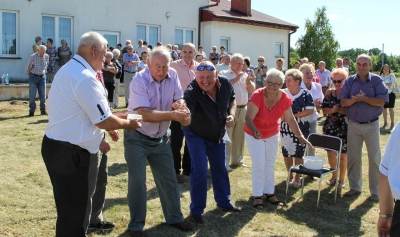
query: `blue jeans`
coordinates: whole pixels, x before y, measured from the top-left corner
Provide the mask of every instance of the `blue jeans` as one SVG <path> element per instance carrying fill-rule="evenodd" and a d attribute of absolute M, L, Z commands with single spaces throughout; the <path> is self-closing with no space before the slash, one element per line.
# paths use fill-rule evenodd
<path fill-rule="evenodd" d="M 36 92 L 38 92 L 40 101 L 40 108 L 41 112 L 43 112 L 47 109 L 45 109 L 46 89 L 46 79 L 45 75 L 41 76 L 33 75 L 35 74 L 30 74 L 29 81 L 29 111 L 30 113 L 34 113 L 36 108 L 35 98 L 36 96 Z"/>
<path fill-rule="evenodd" d="M 174 168 L 174 163 L 170 146 L 165 139 L 158 141 L 151 140 L 145 137 L 134 130 L 127 129 L 124 133 L 124 139 L 125 157 L 128 168 L 128 203 L 131 219 L 128 225 L 128 229 L 132 231 L 138 231 L 143 230 L 145 224 L 147 195 L 146 180 L 146 164 L 148 163 L 152 171 L 158 194 L 159 194 L 163 213 L 167 223 L 170 224 L 178 223 L 183 221 L 183 217 L 180 206 L 180 196 Z"/>
<path fill-rule="evenodd" d="M 187 144 L 189 149 L 191 161 L 190 186 L 191 201 L 190 208 L 192 215 L 197 216 L 202 215 L 206 206 L 207 192 L 207 157 L 210 164 L 210 168 L 212 177 L 212 182 L 214 194 L 214 198 L 218 206 L 222 208 L 228 208 L 232 206 L 230 202 L 230 186 L 228 173 L 225 166 L 225 145 L 223 142 L 219 143 L 215 143 L 204 139 L 192 132 L 190 128 L 183 128 Z"/>

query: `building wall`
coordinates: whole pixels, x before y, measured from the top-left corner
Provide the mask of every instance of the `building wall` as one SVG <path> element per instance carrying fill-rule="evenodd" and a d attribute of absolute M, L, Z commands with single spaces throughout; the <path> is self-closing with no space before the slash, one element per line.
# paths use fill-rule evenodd
<path fill-rule="evenodd" d="M 204 6 L 208 4 L 208 0 L 145 0 L 147 1 L 133 0 L 105 1 L 106 0 L 56 0 L 1 0 L 0 10 L 10 10 L 17 11 L 17 35 L 17 57 L 13 59 L 5 58 L 0 57 L 0 75 L 4 72 L 8 73 L 13 81 L 26 80 L 28 76 L 25 72 L 26 63 L 29 56 L 32 52 L 32 47 L 35 36 L 42 35 L 42 15 L 51 15 L 68 16 L 73 18 L 73 41 L 71 49 L 75 52 L 76 47 L 79 41 L 79 37 L 85 32 L 93 30 L 111 31 L 120 33 L 120 40 L 123 44 L 126 39 L 137 40 L 136 33 L 136 25 L 141 23 L 157 25 L 161 28 L 160 39 L 163 43 L 174 43 L 175 39 L 175 28 L 180 27 L 188 28 L 194 30 L 194 43 L 197 44 L 197 36 L 199 7 Z"/>
<path fill-rule="evenodd" d="M 252 65 L 257 65 L 257 58 L 261 55 L 265 57 L 268 68 L 274 67 L 276 58 L 278 57 L 275 53 L 274 44 L 278 42 L 283 43 L 283 51 L 282 55 L 285 60 L 285 64 L 284 68 L 287 68 L 288 38 L 289 31 L 285 30 L 240 24 L 229 23 L 225 22 L 202 22 L 201 31 L 201 43 L 206 51 L 209 52 L 212 46 L 216 46 L 219 48 L 221 36 L 230 38 L 230 53 L 240 53 L 251 58 Z"/>

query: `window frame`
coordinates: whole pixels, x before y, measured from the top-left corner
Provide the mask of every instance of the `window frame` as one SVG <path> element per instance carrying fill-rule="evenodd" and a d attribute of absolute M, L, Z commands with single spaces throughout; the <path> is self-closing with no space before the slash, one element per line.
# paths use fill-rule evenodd
<path fill-rule="evenodd" d="M 54 28 L 55 26 L 54 33 L 55 31 L 55 36 L 53 40 L 53 46 L 57 48 L 61 46 L 60 39 L 59 19 L 62 18 L 67 18 L 71 20 L 71 41 L 68 46 L 70 47 L 71 51 L 74 49 L 74 20 L 73 16 L 63 15 L 51 14 L 43 13 L 41 16 L 41 35 L 43 43 L 47 42 L 47 38 L 44 38 L 43 33 L 43 17 L 54 17 L 55 23 Z"/>
<path fill-rule="evenodd" d="M 116 44 L 121 43 L 121 32 L 117 31 L 103 30 L 93 30 L 99 33 L 104 36 L 105 34 L 108 35 L 112 35 L 117 36 L 117 40 Z M 109 47 L 114 47 L 115 49 L 116 45 L 114 46 L 110 46 L 109 44 Z"/>
<path fill-rule="evenodd" d="M 195 44 L 195 38 L 196 38 L 195 34 L 195 30 L 194 28 L 186 27 L 176 27 L 174 31 L 174 35 L 175 39 L 174 38 L 174 43 L 180 46 L 182 46 L 182 45 L 177 43 L 176 35 L 176 31 L 178 30 L 182 30 L 183 36 L 183 41 L 182 43 L 184 44 L 189 42 L 187 39 L 187 35 L 186 33 L 187 31 L 191 31 L 192 32 L 192 36 L 193 38 L 192 42 L 189 43 L 191 43 Z"/>
<path fill-rule="evenodd" d="M 20 27 L 19 26 L 19 11 L 13 10 L 0 9 L 0 58 L 19 58 L 19 54 L 20 50 L 19 45 L 20 47 L 19 40 L 20 36 L 19 31 Z M 16 31 L 16 45 L 15 54 L 4 54 L 2 53 L 3 41 L 2 37 L 3 33 L 2 24 L 3 17 L 3 13 L 14 13 L 16 18 L 15 33 Z"/>
<path fill-rule="evenodd" d="M 136 41 L 143 40 L 147 42 L 149 46 L 151 44 L 149 40 L 150 34 L 150 27 L 156 27 L 158 30 L 158 35 L 157 37 L 158 39 L 156 43 L 159 42 L 162 42 L 161 37 L 161 25 L 151 24 L 141 23 L 137 23 L 136 26 Z M 138 26 L 144 26 L 145 28 L 145 39 L 139 39 L 137 32 L 138 28 Z M 156 47 L 156 44 L 151 46 Z"/>
<path fill-rule="evenodd" d="M 217 48 L 217 52 L 221 46 L 224 46 L 221 43 L 222 40 L 227 40 L 228 43 L 226 48 L 224 45 L 225 49 L 225 52 L 230 53 L 231 51 L 231 37 L 225 36 L 221 36 L 219 42 L 219 46 Z"/>
<path fill-rule="evenodd" d="M 273 45 L 274 57 L 277 58 L 284 58 L 284 43 L 282 42 L 274 42 Z M 279 47 L 280 55 L 278 54 L 276 54 L 276 52 L 278 45 Z"/>

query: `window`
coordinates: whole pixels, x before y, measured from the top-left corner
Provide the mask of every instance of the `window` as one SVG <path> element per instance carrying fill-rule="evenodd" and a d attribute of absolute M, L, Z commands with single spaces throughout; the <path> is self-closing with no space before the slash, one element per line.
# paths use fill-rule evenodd
<path fill-rule="evenodd" d="M 0 55 L 5 56 L 16 56 L 17 54 L 17 14 L 16 12 L 8 11 L 1 11 L 0 9 L 0 46 L 1 52 L 0 50 Z"/>
<path fill-rule="evenodd" d="M 72 24 L 72 18 L 70 17 L 61 16 L 47 15 L 43 15 L 42 18 L 42 39 L 45 43 L 48 38 L 52 38 L 54 42 L 54 46 L 57 47 L 61 45 L 61 40 L 65 40 L 68 44 L 71 49 L 73 48 L 73 44 L 72 40 L 73 36 L 72 31 L 73 33 Z"/>
<path fill-rule="evenodd" d="M 96 31 L 98 32 L 104 36 L 104 37 L 108 42 L 108 46 L 111 47 L 116 48 L 117 44 L 120 43 L 120 34 L 119 32 L 107 31 Z"/>
<path fill-rule="evenodd" d="M 221 37 L 220 40 L 220 46 L 219 44 L 220 48 L 222 46 L 224 47 L 226 52 L 230 52 L 231 51 L 230 46 L 230 37 Z"/>
<path fill-rule="evenodd" d="M 274 44 L 274 53 L 275 57 L 283 57 L 284 53 L 284 49 L 283 44 L 282 42 L 277 42 L 275 43 Z"/>
<path fill-rule="evenodd" d="M 194 30 L 188 29 L 179 28 L 175 29 L 175 44 L 181 46 L 185 43 L 194 43 Z"/>
<path fill-rule="evenodd" d="M 148 45 L 152 45 L 154 48 L 157 44 L 157 42 L 160 42 L 160 26 L 154 25 L 137 24 L 137 40 L 144 40 L 148 42 Z"/>

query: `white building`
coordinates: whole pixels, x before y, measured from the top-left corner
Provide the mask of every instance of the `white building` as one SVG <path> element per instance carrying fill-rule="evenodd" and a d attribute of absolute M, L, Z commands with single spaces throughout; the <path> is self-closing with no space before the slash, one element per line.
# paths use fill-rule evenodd
<path fill-rule="evenodd" d="M 74 51 L 79 41 L 79 37 L 85 32 L 94 30 L 103 34 L 109 41 L 109 45 L 114 47 L 118 43 L 123 43 L 127 38 L 136 42 L 140 39 L 146 40 L 150 45 L 154 45 L 158 42 L 180 44 L 184 42 L 192 42 L 197 45 L 201 44 L 207 52 L 213 45 L 219 46 L 224 45 L 229 52 L 239 52 L 251 57 L 254 64 L 259 55 L 266 56 L 268 65 L 273 66 L 276 57 L 288 58 L 290 33 L 296 30 L 297 26 L 251 9 L 251 0 L 214 1 L 204 0 L 126 0 L 116 1 L 94 0 L 0 0 L 0 74 L 7 71 L 13 81 L 27 80 L 28 76 L 25 72 L 28 57 L 32 52 L 33 41 L 35 36 L 42 36 L 44 42 L 48 38 L 52 38 L 57 48 L 60 44 L 61 39 L 65 39 Z"/>

